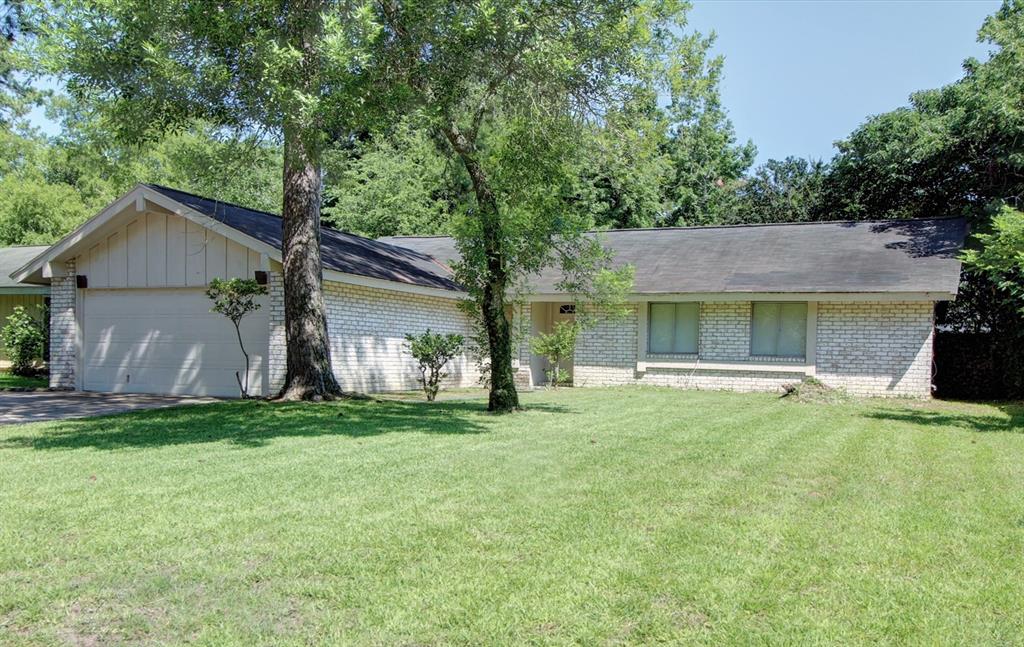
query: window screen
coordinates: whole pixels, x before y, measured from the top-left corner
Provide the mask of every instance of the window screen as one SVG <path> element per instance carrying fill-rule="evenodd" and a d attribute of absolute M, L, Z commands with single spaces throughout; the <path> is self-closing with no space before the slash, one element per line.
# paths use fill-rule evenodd
<path fill-rule="evenodd" d="M 699 303 L 651 303 L 649 307 L 648 326 L 648 352 L 655 354 L 694 354 L 698 353 Z"/>
<path fill-rule="evenodd" d="M 751 355 L 759 356 L 804 357 L 806 348 L 807 308 L 806 303 L 761 303 L 755 302 L 752 306 Z"/>

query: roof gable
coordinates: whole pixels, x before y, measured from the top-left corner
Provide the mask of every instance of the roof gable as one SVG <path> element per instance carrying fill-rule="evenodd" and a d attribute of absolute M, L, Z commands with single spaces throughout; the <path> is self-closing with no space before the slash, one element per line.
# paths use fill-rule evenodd
<path fill-rule="evenodd" d="M 12 271 L 7 271 L 16 282 L 47 283 L 51 272 L 50 263 L 80 254 L 86 243 L 116 225 L 121 217 L 133 217 L 147 209 L 147 202 L 222 235 L 246 247 L 276 260 L 281 261 L 282 228 L 280 217 L 269 213 L 215 200 L 154 184 L 140 184 L 63 239 Z M 451 270 L 431 257 L 417 251 L 376 241 L 326 227 L 321 228 L 321 255 L 325 270 L 393 285 L 394 289 L 427 289 L 430 293 L 461 295 L 461 289 L 452 277 Z"/>
<path fill-rule="evenodd" d="M 418 251 L 366 238 L 327 227 L 321 227 L 321 255 L 324 268 L 343 273 L 423 287 L 454 291 L 462 290 L 454 280 L 450 269 L 430 256 Z M 282 226 L 280 216 L 202 197 L 157 185 L 150 184 L 145 186 L 183 205 L 266 244 L 280 251 L 282 244 Z"/>

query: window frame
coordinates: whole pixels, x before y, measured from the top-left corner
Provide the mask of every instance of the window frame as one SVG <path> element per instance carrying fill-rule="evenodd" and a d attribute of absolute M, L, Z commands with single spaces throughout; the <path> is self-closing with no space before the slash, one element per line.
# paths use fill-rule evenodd
<path fill-rule="evenodd" d="M 645 337 L 643 351 L 645 357 L 698 357 L 700 350 L 701 328 L 703 314 L 702 302 L 698 301 L 646 301 L 644 323 L 645 329 L 644 333 Z M 651 349 L 651 328 L 653 321 L 651 314 L 654 305 L 670 305 L 676 308 L 680 305 L 696 305 L 696 345 L 694 351 L 676 352 L 656 352 Z M 674 316 L 678 310 L 674 310 Z M 676 328 L 673 321 L 673 329 Z"/>
<path fill-rule="evenodd" d="M 811 337 L 808 322 L 812 314 L 811 302 L 801 301 L 751 301 L 750 304 L 748 353 L 750 358 L 759 359 L 774 359 L 792 361 L 798 360 L 807 361 L 808 355 L 808 341 Z M 804 305 L 803 330 L 803 343 L 799 355 L 771 354 L 760 354 L 754 352 L 754 328 L 755 308 L 759 305 Z"/>

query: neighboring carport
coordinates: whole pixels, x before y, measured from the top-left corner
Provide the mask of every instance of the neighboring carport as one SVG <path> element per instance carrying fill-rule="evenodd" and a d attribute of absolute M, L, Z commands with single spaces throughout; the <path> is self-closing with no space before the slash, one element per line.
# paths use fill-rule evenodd
<path fill-rule="evenodd" d="M 22 306 L 34 316 L 41 317 L 43 314 L 40 309 L 44 304 L 49 292 L 49 287 L 42 285 L 32 285 L 17 283 L 9 275 L 46 250 L 47 246 L 16 246 L 0 248 L 0 327 L 6 325 L 7 319 L 17 306 Z M 6 366 L 7 357 L 4 349 L 0 345 L 0 367 Z"/>

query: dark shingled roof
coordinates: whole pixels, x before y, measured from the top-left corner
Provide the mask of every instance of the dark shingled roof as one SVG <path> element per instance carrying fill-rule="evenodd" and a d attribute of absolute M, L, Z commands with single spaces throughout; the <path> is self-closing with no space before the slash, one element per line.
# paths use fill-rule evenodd
<path fill-rule="evenodd" d="M 451 270 L 422 252 L 366 238 L 322 226 L 321 252 L 324 268 L 356 275 L 445 290 L 461 290 L 452 278 Z M 273 247 L 280 250 L 282 245 L 282 222 L 280 216 L 198 196 L 186 192 L 148 183 L 148 188 Z"/>
<path fill-rule="evenodd" d="M 615 265 L 630 264 L 636 267 L 635 292 L 642 294 L 674 293 L 785 292 L 808 293 L 894 293 L 927 292 L 955 294 L 959 284 L 960 263 L 958 256 L 968 230 L 965 220 L 958 218 L 862 222 L 832 222 L 737 226 L 618 230 L 596 233 L 613 252 Z M 459 291 L 448 264 L 459 257 L 450 237 L 391 237 L 375 240 L 323 227 L 321 252 L 325 269 L 425 287 Z M 156 185 L 145 186 L 277 249 L 281 248 L 281 218 L 276 215 Z M 553 293 L 560 274 L 553 268 L 535 279 L 532 286 L 537 293 Z"/>
<path fill-rule="evenodd" d="M 708 227 L 614 230 L 600 233 L 606 246 L 614 251 L 614 264 L 632 264 L 636 267 L 635 292 L 643 294 L 671 293 L 786 292 L 809 293 L 890 293 L 931 292 L 955 294 L 959 286 L 960 262 L 957 258 L 967 233 L 966 221 L 958 218 L 862 222 L 834 222 Z M 447 263 L 458 257 L 452 238 L 443 237 L 389 237 L 381 240 L 427 254 Z M 537 293 L 554 293 L 559 273 L 549 269 L 532 283 Z"/>
<path fill-rule="evenodd" d="M 16 271 L 47 250 L 49 246 L 19 246 L 0 248 L 0 288 L 38 288 L 38 287 L 15 282 L 9 275 Z"/>

